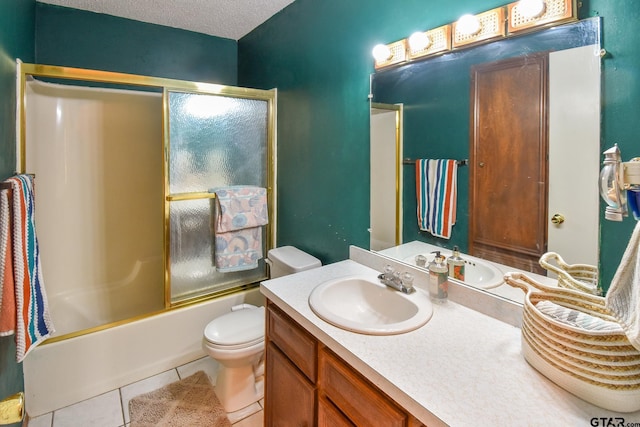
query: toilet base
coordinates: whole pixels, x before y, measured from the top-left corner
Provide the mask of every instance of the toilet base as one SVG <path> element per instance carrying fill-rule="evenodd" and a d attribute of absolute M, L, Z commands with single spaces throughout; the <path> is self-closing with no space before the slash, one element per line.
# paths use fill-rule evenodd
<path fill-rule="evenodd" d="M 251 364 L 245 366 L 232 368 L 221 365 L 218 374 L 215 387 L 216 393 L 226 412 L 234 412 L 250 405 L 262 399 L 264 395 L 264 381 L 262 376 L 256 378 L 255 373 L 255 367 Z"/>

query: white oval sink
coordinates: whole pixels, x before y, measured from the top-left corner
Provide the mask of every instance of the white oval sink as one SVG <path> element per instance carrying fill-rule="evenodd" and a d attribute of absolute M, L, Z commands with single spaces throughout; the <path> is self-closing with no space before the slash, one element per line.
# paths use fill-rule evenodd
<path fill-rule="evenodd" d="M 380 283 L 377 278 L 368 276 L 349 276 L 325 282 L 317 286 L 309 296 L 309 304 L 314 313 L 324 320 L 340 328 L 354 332 L 372 335 L 389 335 L 405 333 L 417 329 L 429 321 L 433 312 L 432 304 L 427 294 L 419 289 L 410 294 L 405 294 Z"/>
<path fill-rule="evenodd" d="M 482 259 L 468 255 L 464 255 L 463 258 L 465 261 L 465 277 L 464 282 L 472 286 L 483 289 L 491 289 L 499 286 L 504 283 L 504 273 L 494 265 Z M 422 253 L 421 255 L 427 258 L 427 265 L 421 268 L 428 269 L 428 265 L 434 258 L 436 254 L 430 253 Z M 406 258 L 404 261 L 412 265 L 417 265 L 415 259 L 418 254 Z M 439 252 L 446 257 L 449 257 L 452 253 L 446 249 Z"/>

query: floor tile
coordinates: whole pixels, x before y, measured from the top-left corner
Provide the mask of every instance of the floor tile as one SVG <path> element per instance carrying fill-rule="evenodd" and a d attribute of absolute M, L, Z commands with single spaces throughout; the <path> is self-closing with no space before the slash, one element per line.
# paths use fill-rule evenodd
<path fill-rule="evenodd" d="M 219 364 L 212 358 L 207 356 L 176 368 L 181 379 L 183 379 L 189 376 L 194 374 L 199 371 L 204 371 L 208 376 L 212 384 L 215 385 L 216 381 Z"/>
<path fill-rule="evenodd" d="M 254 414 L 249 417 L 245 418 L 238 422 L 233 424 L 233 427 L 264 427 L 264 411 L 259 412 Z"/>
<path fill-rule="evenodd" d="M 180 380 L 176 368 L 162 373 L 126 386 L 120 389 L 121 395 L 122 407 L 124 414 L 126 424 L 129 422 L 129 402 L 132 398 L 142 394 L 156 390 L 164 386 Z"/>
<path fill-rule="evenodd" d="M 54 412 L 53 417 L 53 427 L 75 427 L 80 426 L 103 427 L 121 427 L 124 423 L 122 409 L 119 390 L 115 390 L 61 409 Z"/>
<path fill-rule="evenodd" d="M 247 418 L 253 415 L 258 412 L 262 412 L 262 408 L 257 402 L 255 403 L 235 412 L 229 413 L 227 415 L 231 423 L 235 425 L 239 421 Z"/>
<path fill-rule="evenodd" d="M 34 418 L 30 418 L 28 421 L 28 426 L 31 427 L 51 427 L 52 423 L 53 413 L 48 413 Z"/>

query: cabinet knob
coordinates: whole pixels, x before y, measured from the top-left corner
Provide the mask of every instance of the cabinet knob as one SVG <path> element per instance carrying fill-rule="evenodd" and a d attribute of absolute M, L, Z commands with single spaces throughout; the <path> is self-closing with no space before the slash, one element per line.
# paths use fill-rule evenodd
<path fill-rule="evenodd" d="M 561 214 L 556 214 L 551 218 L 551 222 L 554 224 L 558 225 L 564 222 L 565 219 L 563 215 Z"/>

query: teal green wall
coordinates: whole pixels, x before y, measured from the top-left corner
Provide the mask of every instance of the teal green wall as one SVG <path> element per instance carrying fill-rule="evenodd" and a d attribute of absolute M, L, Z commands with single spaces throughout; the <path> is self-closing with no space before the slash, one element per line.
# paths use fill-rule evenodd
<path fill-rule="evenodd" d="M 417 30 L 423 30 L 452 22 L 465 13 L 483 11 L 507 3 L 500 0 L 459 0 L 448 4 L 410 0 L 400 3 L 383 0 L 298 0 L 239 41 L 239 84 L 262 88 L 278 87 L 279 222 L 278 227 L 278 244 L 292 244 L 307 250 L 328 262 L 346 258 L 349 244 L 368 247 L 369 203 L 369 133 L 368 104 L 369 74 L 373 72 L 371 49 L 378 42 L 386 43 L 404 38 Z M 617 142 L 626 159 L 640 154 L 637 136 L 640 132 L 640 35 L 637 31 L 640 9 L 634 2 L 622 0 L 583 0 L 580 17 L 603 16 L 603 45 L 610 53 L 603 63 L 603 119 L 602 146 L 607 148 Z M 601 268 L 603 285 L 607 287 L 616 269 L 635 223 L 631 218 L 621 223 L 601 221 Z"/>
<path fill-rule="evenodd" d="M 15 58 L 19 58 L 25 62 L 32 62 L 34 58 L 34 26 L 35 0 L 1 0 L 0 5 L 0 180 L 4 180 L 13 174 L 15 167 L 15 105 L 16 100 L 15 89 Z M 16 353 L 14 336 L 0 338 L 0 399 L 24 389 L 22 365 L 15 362 Z"/>
<path fill-rule="evenodd" d="M 81 67 L 262 88 L 278 87 L 279 197 L 279 244 L 293 244 L 318 256 L 326 263 L 347 258 L 349 244 L 368 247 L 369 205 L 369 123 L 368 108 L 369 76 L 373 71 L 370 50 L 377 43 L 398 40 L 417 30 L 430 28 L 453 21 L 463 13 L 483 11 L 506 3 L 501 0 L 460 0 L 446 4 L 416 0 L 393 2 L 386 0 L 298 0 L 239 42 L 96 14 L 37 3 L 33 0 L 0 0 L 0 178 L 8 177 L 14 170 L 15 111 L 14 59 L 19 56 L 23 61 Z M 619 144 L 625 158 L 639 155 L 640 113 L 640 35 L 637 31 L 640 9 L 629 0 L 584 0 L 581 16 L 603 16 L 603 45 L 610 53 L 603 63 L 603 90 L 602 147 Z M 621 257 L 635 222 L 629 218 L 621 223 L 603 221 L 601 228 L 601 269 L 605 286 L 610 280 Z M 14 362 L 13 337 L 0 339 L 0 397 L 22 388 L 22 368 Z"/>
<path fill-rule="evenodd" d="M 42 3 L 36 3 L 36 62 L 40 64 L 57 65 L 102 70 L 230 85 L 237 85 L 237 41 L 209 36 L 203 34 L 106 15 Z"/>
<path fill-rule="evenodd" d="M 373 71 L 371 49 L 376 43 L 396 41 L 419 29 L 426 29 L 451 21 L 465 12 L 478 9 L 474 0 L 458 1 L 444 8 L 417 0 L 398 2 L 378 0 L 297 0 L 239 42 L 239 85 L 263 88 L 278 87 L 278 245 L 292 244 L 317 256 L 325 263 L 347 258 L 349 244 L 369 248 L 369 76 Z M 484 4 L 500 5 L 504 3 L 498 0 Z"/>

